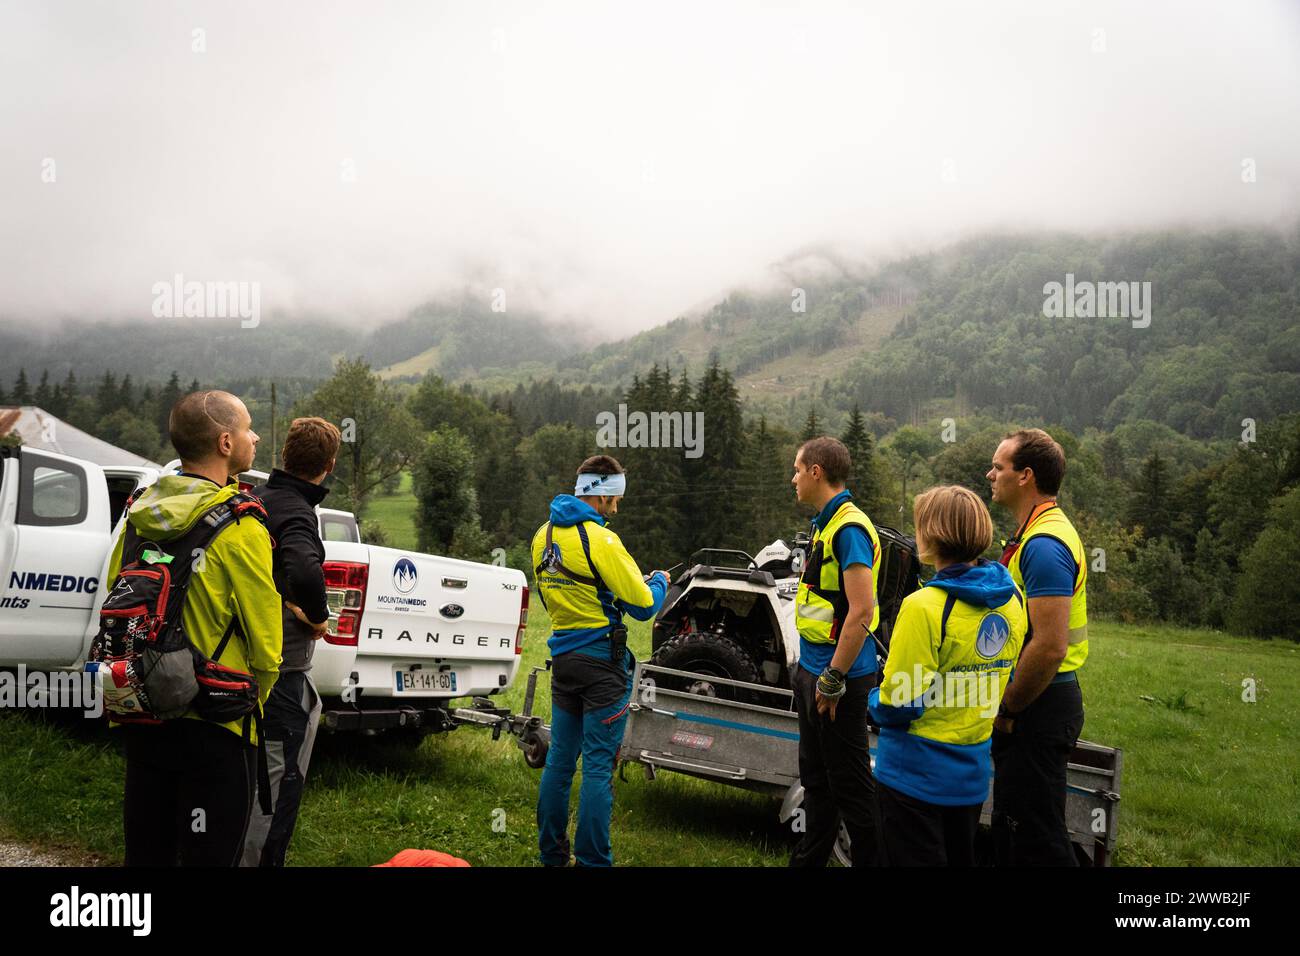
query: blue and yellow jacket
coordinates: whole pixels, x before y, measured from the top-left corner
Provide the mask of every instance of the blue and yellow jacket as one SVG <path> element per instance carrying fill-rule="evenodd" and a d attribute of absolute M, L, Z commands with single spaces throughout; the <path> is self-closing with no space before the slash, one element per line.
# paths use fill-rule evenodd
<path fill-rule="evenodd" d="M 919 590 L 904 598 L 896 621 L 880 686 L 869 693 L 871 719 L 880 727 L 875 776 L 887 786 L 924 802 L 947 806 L 967 806 L 985 802 L 991 774 L 990 741 L 993 722 L 1027 632 L 1028 622 L 1023 596 L 1004 566 L 981 559 L 975 563 L 947 566 Z"/>
<path fill-rule="evenodd" d="M 560 572 L 541 568 L 547 540 L 547 525 L 543 525 L 534 536 L 531 549 L 538 593 L 552 620 L 553 632 L 547 643 L 553 656 L 576 650 L 606 637 L 611 627 L 621 622 L 624 611 L 637 620 L 647 621 L 656 615 L 668 589 L 668 580 L 657 574 L 648 583 L 620 540 L 597 511 L 573 495 L 563 494 L 554 497 L 549 510 L 553 544 L 559 549 L 561 562 L 568 570 L 596 580 L 596 585 L 580 583 Z"/>

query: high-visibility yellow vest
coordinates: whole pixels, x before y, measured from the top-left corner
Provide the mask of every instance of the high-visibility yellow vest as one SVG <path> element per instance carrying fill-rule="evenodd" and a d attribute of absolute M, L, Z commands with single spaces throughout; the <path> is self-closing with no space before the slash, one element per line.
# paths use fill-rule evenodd
<path fill-rule="evenodd" d="M 873 555 L 871 573 L 873 597 L 877 591 L 881 549 L 877 532 L 869 518 L 850 500 L 845 500 L 824 528 L 816 528 L 810 546 L 809 556 L 802 573 L 796 598 L 796 625 L 801 637 L 812 643 L 835 644 L 848 610 L 848 602 L 843 590 L 842 569 L 835 558 L 833 544 L 836 534 L 845 526 L 854 525 L 864 528 L 869 536 Z M 879 603 L 875 600 L 870 625 L 873 634 L 878 627 L 880 616 Z"/>
<path fill-rule="evenodd" d="M 1076 566 L 1068 623 L 1069 648 L 1058 670 L 1058 674 L 1076 670 L 1083 665 L 1088 655 L 1088 640 L 1086 598 L 1087 567 L 1083 545 L 1077 531 L 1056 504 L 1052 503 L 1049 507 L 1031 514 L 1030 520 L 1018 539 L 1018 545 L 1011 556 L 1007 566 L 1016 584 L 1023 590 L 1025 586 L 1020 561 L 1026 544 L 1035 536 L 1048 536 L 1061 541 L 1068 549 Z"/>

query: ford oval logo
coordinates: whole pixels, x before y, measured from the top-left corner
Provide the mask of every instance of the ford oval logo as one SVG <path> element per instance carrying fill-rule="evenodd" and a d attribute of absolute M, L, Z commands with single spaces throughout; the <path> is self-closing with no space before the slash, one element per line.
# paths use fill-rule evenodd
<path fill-rule="evenodd" d="M 393 573 L 393 582 L 396 589 L 403 594 L 408 593 L 415 587 L 418 579 L 418 573 L 413 561 L 403 556 L 396 562 Z"/>
<path fill-rule="evenodd" d="M 450 603 L 443 606 L 439 609 L 439 613 L 445 617 L 451 619 L 459 618 L 464 612 L 464 608 L 460 605 L 454 603 Z"/>

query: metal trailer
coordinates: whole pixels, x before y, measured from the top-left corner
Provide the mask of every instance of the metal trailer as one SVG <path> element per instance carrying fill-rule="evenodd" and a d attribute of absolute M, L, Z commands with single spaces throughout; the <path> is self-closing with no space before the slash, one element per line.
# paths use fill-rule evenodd
<path fill-rule="evenodd" d="M 634 691 L 620 757 L 622 763 L 641 763 L 650 781 L 662 769 L 767 794 L 781 800 L 780 820 L 788 821 L 803 801 L 798 769 L 798 721 L 791 690 L 712 677 L 712 683 L 732 687 L 737 700 L 701 696 L 662 687 L 656 677 L 669 676 L 692 678 L 693 674 L 638 662 L 634 677 Z M 1067 825 L 1081 865 L 1107 866 L 1115 847 L 1122 758 L 1121 750 L 1079 740 L 1069 762 L 1067 781 Z M 842 863 L 848 864 L 847 836 L 842 827 L 835 853 Z M 991 788 L 981 814 L 981 823 L 989 823 L 992 805 Z M 873 726 L 868 733 L 873 766 L 877 734 Z"/>

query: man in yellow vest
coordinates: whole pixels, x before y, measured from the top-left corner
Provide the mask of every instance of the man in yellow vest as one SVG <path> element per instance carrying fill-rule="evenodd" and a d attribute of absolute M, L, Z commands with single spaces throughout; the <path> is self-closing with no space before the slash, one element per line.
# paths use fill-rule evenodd
<path fill-rule="evenodd" d="M 1026 595 L 1030 629 L 995 722 L 991 748 L 994 765 L 994 802 L 992 820 L 996 861 L 1001 865 L 1076 865 L 1065 821 L 1067 763 L 1084 724 L 1083 700 L 1077 674 L 1088 654 L 1086 599 L 1087 564 L 1080 537 L 1055 500 L 1065 471 L 1065 457 L 1060 445 L 1041 429 L 1026 429 L 1009 434 L 997 447 L 989 474 L 993 501 L 1012 511 L 1019 529 L 1006 546 L 1001 560 Z"/>
<path fill-rule="evenodd" d="M 850 837 L 853 866 L 878 865 L 879 825 L 868 744 L 868 695 L 876 681 L 877 665 L 873 634 L 880 620 L 875 591 L 880 552 L 879 538 L 870 519 L 854 504 L 845 483 L 852 466 L 847 448 L 835 438 L 823 437 L 807 440 L 797 452 L 792 480 L 799 503 L 818 509 L 813 521 L 814 533 L 796 597 L 796 623 L 800 636 L 800 656 L 791 678 L 800 731 L 799 766 L 804 793 L 804 832 L 791 857 L 790 866 L 824 866 L 829 859 L 843 818 Z"/>

